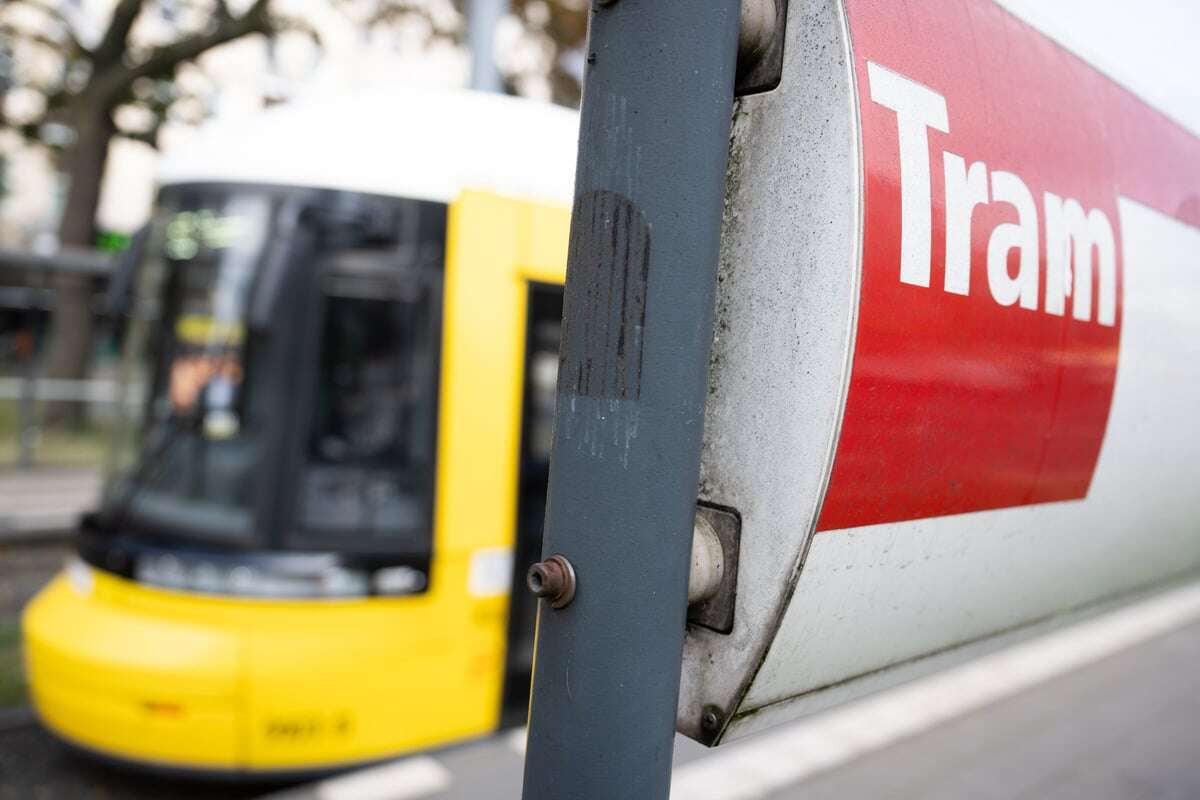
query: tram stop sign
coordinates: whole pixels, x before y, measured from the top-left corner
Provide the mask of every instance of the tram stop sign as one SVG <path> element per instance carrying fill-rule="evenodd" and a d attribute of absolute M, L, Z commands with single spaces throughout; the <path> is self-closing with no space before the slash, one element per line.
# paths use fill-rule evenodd
<path fill-rule="evenodd" d="M 704 515 L 729 528 L 737 545 L 736 586 L 716 614 L 692 614 L 686 639 L 677 727 L 695 739 L 714 744 L 917 676 L 1053 624 L 1063 613 L 1200 566 L 1200 501 L 1187 476 L 1194 475 L 1200 380 L 1179 380 L 1179 364 L 1196 364 L 1200 319 L 1192 311 L 1200 288 L 1200 142 L 1056 41 L 989 0 L 874 2 L 867 0 L 790 0 L 779 87 L 739 99 L 733 129 L 700 487 Z"/>

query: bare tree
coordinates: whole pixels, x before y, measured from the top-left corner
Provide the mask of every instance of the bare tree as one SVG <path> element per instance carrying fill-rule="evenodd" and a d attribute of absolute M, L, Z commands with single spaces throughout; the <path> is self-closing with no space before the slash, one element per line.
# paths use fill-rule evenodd
<path fill-rule="evenodd" d="M 59 231 L 61 246 L 92 247 L 96 240 L 95 218 L 110 145 L 116 135 L 156 144 L 158 131 L 173 106 L 186 96 L 174 80 L 181 66 L 226 43 L 254 34 L 271 35 L 293 24 L 272 17 L 269 0 L 257 0 L 237 14 L 222 0 L 117 0 L 99 35 L 86 38 L 86 20 L 78 19 L 75 6 L 53 0 L 4 0 L 0 15 L 0 46 L 13 55 L 5 89 L 11 99 L 22 99 L 23 113 L 0 119 L 6 126 L 21 132 L 27 140 L 55 149 L 68 186 Z M 52 377 L 81 377 L 86 373 L 93 336 L 88 281 L 65 274 L 55 277 L 55 308 L 46 371 Z M 135 113 L 117 114 L 123 108 Z"/>
<path fill-rule="evenodd" d="M 271 0 L 246 0 L 251 4 L 239 12 L 222 0 L 117 0 L 101 29 L 89 36 L 87 21 L 77 17 L 78 5 L 70 0 L 0 0 L 0 53 L 11 56 L 0 87 L 0 123 L 57 152 L 68 187 L 58 236 L 61 246 L 90 247 L 96 240 L 95 219 L 110 143 L 120 135 L 155 145 L 159 128 L 170 113 L 190 99 L 177 78 L 181 68 L 218 46 L 252 35 L 274 36 L 282 31 L 304 27 L 272 13 Z M 548 80 L 553 100 L 568 105 L 578 105 L 582 54 L 587 28 L 588 0 L 512 0 L 512 15 L 520 24 L 523 49 L 539 56 L 521 68 L 506 71 L 508 91 L 523 94 L 536 81 Z M 64 275 L 56 277 L 51 342 L 44 369 L 52 377 L 81 377 L 86 373 L 93 336 L 89 289 L 85 280 Z M 427 27 L 428 40 L 462 41 L 467 0 L 335 0 L 345 13 L 367 29 L 386 28 L 388 24 L 409 25 L 415 20 Z M 5 119 L 3 109 L 16 104 L 25 107 L 23 114 Z M 21 95 L 22 104 L 3 103 L 4 94 Z"/>

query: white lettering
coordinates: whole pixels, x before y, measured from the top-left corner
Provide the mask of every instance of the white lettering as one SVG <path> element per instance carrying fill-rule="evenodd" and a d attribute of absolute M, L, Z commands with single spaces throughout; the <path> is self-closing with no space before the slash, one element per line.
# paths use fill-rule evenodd
<path fill-rule="evenodd" d="M 898 126 L 901 188 L 901 249 L 900 280 L 904 283 L 926 287 L 930 286 L 931 240 L 931 211 L 930 162 L 927 129 L 931 127 L 942 132 L 949 132 L 948 114 L 944 96 L 872 62 L 868 62 L 868 76 L 872 101 L 896 112 Z"/>
<path fill-rule="evenodd" d="M 988 203 L 988 178 L 986 166 L 982 161 L 973 162 L 968 169 L 964 158 L 947 151 L 944 155 L 944 167 L 946 202 L 946 251 L 944 285 L 945 291 L 961 295 L 968 295 L 970 282 L 972 217 L 975 206 Z"/>
<path fill-rule="evenodd" d="M 994 200 L 1009 203 L 1017 209 L 1019 222 L 998 224 L 990 236 L 987 252 L 987 271 L 989 287 L 994 298 L 1000 305 L 1008 306 L 1018 302 L 1022 308 L 1037 310 L 1038 304 L 1038 224 L 1036 204 L 1030 191 L 1019 177 L 1012 173 L 997 171 L 992 174 L 992 195 Z M 1009 270 L 1008 256 L 1012 249 L 1019 249 L 1017 276 L 1013 277 Z"/>
<path fill-rule="evenodd" d="M 945 234 L 944 292 L 966 296 L 970 294 L 973 248 L 972 236 L 975 208 L 1001 202 L 1016 209 L 1016 221 L 1000 223 L 991 230 L 986 249 L 986 271 L 989 290 L 997 304 L 1035 310 L 1040 306 L 1039 208 L 1025 181 L 1010 171 L 989 171 L 984 161 L 971 161 L 955 153 L 943 151 Z M 872 101 L 895 112 L 898 130 L 901 228 L 900 282 L 928 288 L 931 282 L 932 224 L 932 197 L 928 130 L 950 132 L 947 105 L 942 94 L 872 62 L 868 62 L 868 77 Z M 1114 230 L 1107 216 L 1099 208 L 1085 212 L 1080 202 L 1045 191 L 1043 201 L 1046 228 L 1047 268 L 1044 308 L 1047 313 L 1064 316 L 1067 296 L 1072 297 L 1072 318 L 1084 322 L 1092 321 L 1093 272 L 1097 277 L 1096 320 L 1102 325 L 1115 326 L 1117 294 L 1117 259 Z M 1014 250 L 1016 255 L 1015 275 L 1010 263 Z"/>
<path fill-rule="evenodd" d="M 1065 297 L 1072 296 L 1072 315 L 1077 320 L 1090 322 L 1092 314 L 1092 254 L 1095 249 L 1099 287 L 1097 319 L 1101 325 L 1110 326 L 1115 325 L 1116 289 L 1116 261 L 1115 240 L 1110 221 L 1100 209 L 1093 209 L 1085 215 L 1079 202 L 1070 198 L 1064 199 L 1048 191 L 1044 196 L 1044 209 L 1046 220 L 1047 267 L 1045 309 L 1048 313 L 1061 316 L 1065 313 Z"/>

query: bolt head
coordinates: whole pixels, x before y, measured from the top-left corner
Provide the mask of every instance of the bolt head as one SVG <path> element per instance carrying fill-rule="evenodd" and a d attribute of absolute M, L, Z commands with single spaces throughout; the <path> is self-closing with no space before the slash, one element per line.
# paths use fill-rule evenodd
<path fill-rule="evenodd" d="M 561 591 L 562 579 L 561 569 L 557 564 L 548 561 L 533 564 L 529 569 L 527 576 L 527 584 L 535 596 L 544 598 L 553 596 Z"/>
<path fill-rule="evenodd" d="M 534 595 L 548 601 L 553 609 L 563 608 L 574 599 L 576 584 L 574 568 L 564 555 L 555 554 L 543 561 L 532 564 L 527 573 L 527 585 Z"/>

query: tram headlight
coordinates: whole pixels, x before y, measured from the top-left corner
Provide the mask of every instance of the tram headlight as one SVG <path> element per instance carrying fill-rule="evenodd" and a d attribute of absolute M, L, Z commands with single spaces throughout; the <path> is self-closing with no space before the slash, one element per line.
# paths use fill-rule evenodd
<path fill-rule="evenodd" d="M 140 583 L 178 591 L 215 595 L 266 598 L 299 598 L 304 599 L 361 597 L 370 593 L 371 583 L 366 571 L 347 568 L 321 556 L 290 558 L 261 558 L 249 563 L 226 556 L 222 558 L 162 552 L 148 552 L 141 555 L 135 562 L 134 578 Z"/>
<path fill-rule="evenodd" d="M 68 580 L 74 589 L 83 596 L 88 596 L 92 593 L 94 586 L 94 578 L 90 567 L 77 556 L 70 556 L 65 563 L 65 572 Z"/>
<path fill-rule="evenodd" d="M 259 575 L 257 570 L 252 567 L 244 565 L 238 565 L 227 571 L 226 576 L 226 593 L 241 595 L 255 595 L 264 588 L 259 582 Z"/>
<path fill-rule="evenodd" d="M 322 576 L 324 587 L 329 594 L 337 596 L 356 596 L 366 594 L 368 590 L 368 582 L 367 577 L 363 572 L 339 567 L 335 567 L 326 571 Z"/>
<path fill-rule="evenodd" d="M 405 566 L 397 566 L 380 569 L 375 573 L 373 583 L 376 593 L 383 595 L 407 595 L 422 591 L 426 585 L 426 576 L 418 570 Z"/>
<path fill-rule="evenodd" d="M 222 569 L 209 562 L 200 562 L 192 569 L 190 577 L 191 583 L 197 591 L 212 593 L 220 592 L 223 588 L 225 581 Z"/>
<path fill-rule="evenodd" d="M 183 588 L 186 584 L 186 574 L 179 561 L 174 555 L 167 553 L 145 554 L 136 560 L 135 579 L 140 582 L 167 588 Z"/>

